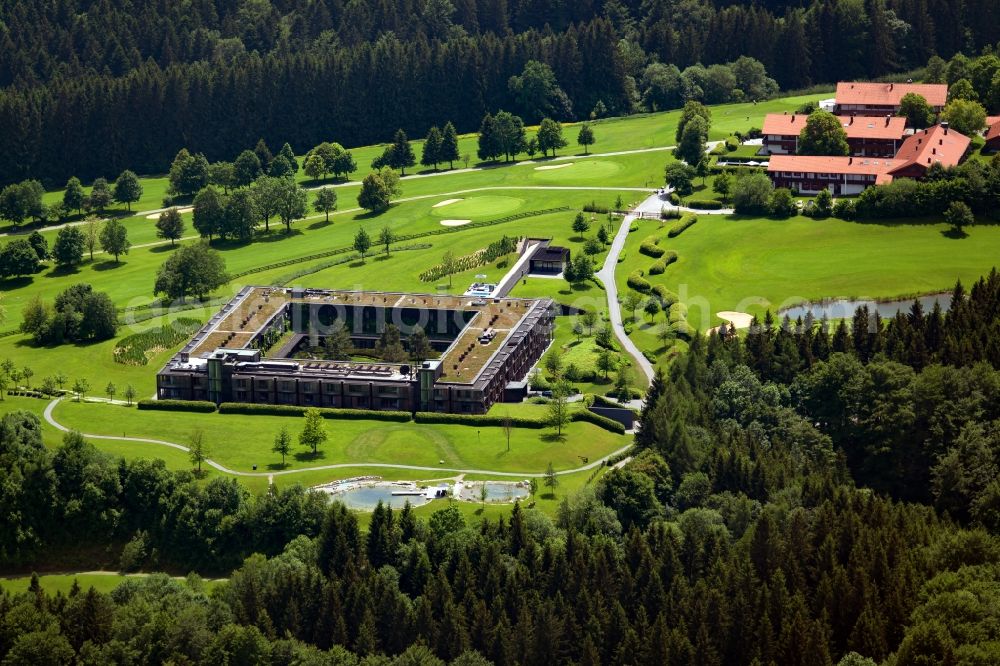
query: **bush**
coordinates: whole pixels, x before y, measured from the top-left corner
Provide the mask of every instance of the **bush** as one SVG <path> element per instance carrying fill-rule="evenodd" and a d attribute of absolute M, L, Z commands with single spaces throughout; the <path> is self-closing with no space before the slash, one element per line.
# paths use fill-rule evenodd
<path fill-rule="evenodd" d="M 753 127 L 748 130 L 744 135 L 744 140 L 748 140 L 759 139 L 763 136 L 761 128 L 757 128 Z"/>
<path fill-rule="evenodd" d="M 834 217 L 847 221 L 855 219 L 855 205 L 853 201 L 849 199 L 841 198 L 834 203 L 832 213 Z"/>
<path fill-rule="evenodd" d="M 654 236 L 650 236 L 643 240 L 640 246 L 640 253 L 655 258 L 659 258 L 666 252 L 664 249 L 657 246 L 659 239 Z"/>
<path fill-rule="evenodd" d="M 598 204 L 594 201 L 591 202 L 583 206 L 583 211 L 588 212 L 599 214 L 607 214 L 609 210 L 608 206 Z"/>
<path fill-rule="evenodd" d="M 740 144 L 738 140 L 734 137 L 728 137 L 725 142 L 725 147 L 728 152 L 733 152 L 738 149 Z"/>
<path fill-rule="evenodd" d="M 678 222 L 674 224 L 668 232 L 668 237 L 673 238 L 678 236 L 689 227 L 696 223 L 698 219 L 696 215 L 692 213 L 688 213 L 682 216 Z"/>
<path fill-rule="evenodd" d="M 721 201 L 710 199 L 690 199 L 685 203 L 690 208 L 706 210 L 720 210 L 723 206 Z"/>
<path fill-rule="evenodd" d="M 668 319 L 671 324 L 686 320 L 688 310 L 685 304 L 678 302 L 676 302 L 669 306 L 668 315 Z"/>
<path fill-rule="evenodd" d="M 614 433 L 621 434 L 625 434 L 625 428 L 621 423 L 587 410 L 576 411 L 571 413 L 570 420 L 574 422 L 587 422 Z"/>
<path fill-rule="evenodd" d="M 661 307 L 668 308 L 678 301 L 678 296 L 663 285 L 655 285 L 652 289 L 653 293 L 660 299 Z"/>
<path fill-rule="evenodd" d="M 679 321 L 670 325 L 676 336 L 690 342 L 693 338 L 696 332 L 686 321 Z"/>
<path fill-rule="evenodd" d="M 630 225 L 629 229 L 629 233 L 635 232 L 639 229 L 639 225 L 637 221 L 633 221 Z"/>
<path fill-rule="evenodd" d="M 680 204 L 681 200 L 677 193 L 672 191 L 669 195 L 669 199 L 670 203 L 676 206 Z"/>
<path fill-rule="evenodd" d="M 772 215 L 779 218 L 787 218 L 796 214 L 798 210 L 791 191 L 786 188 L 775 188 L 771 194 L 769 202 L 769 209 Z"/>
<path fill-rule="evenodd" d="M 641 270 L 635 270 L 627 277 L 627 285 L 634 290 L 645 293 L 651 290 L 651 284 L 644 278 Z"/>
<path fill-rule="evenodd" d="M 502 427 L 505 417 L 487 415 L 459 414 L 432 412 L 418 412 L 413 415 L 413 420 L 418 423 L 431 424 L 443 424 L 466 425 L 484 427 Z M 511 416 L 509 419 L 512 427 L 539 429 L 546 427 L 547 423 L 543 420 L 526 417 Z"/>
<path fill-rule="evenodd" d="M 164 400 L 155 400 L 145 399 L 137 402 L 137 409 L 144 410 L 181 411 L 204 413 L 212 413 L 216 411 L 216 405 L 208 401 Z"/>
<path fill-rule="evenodd" d="M 656 262 L 650 267 L 649 272 L 650 275 L 658 275 L 664 273 L 667 266 L 677 261 L 678 256 L 676 252 L 672 251 L 668 251 L 660 260 Z"/>
<path fill-rule="evenodd" d="M 721 155 L 725 153 L 726 149 L 725 145 L 720 143 L 712 148 L 709 152 L 710 155 Z"/>
<path fill-rule="evenodd" d="M 674 208 L 669 208 L 663 207 L 661 209 L 660 218 L 663 220 L 678 219 L 682 216 L 682 212 L 678 209 Z"/>
<path fill-rule="evenodd" d="M 230 403 L 219 404 L 219 413 L 228 414 L 257 415 L 286 416 L 302 416 L 309 407 L 294 405 L 280 405 L 245 403 Z M 407 422 L 411 420 L 410 412 L 327 408 L 320 408 L 319 410 L 325 419 L 373 420 L 397 422 Z"/>

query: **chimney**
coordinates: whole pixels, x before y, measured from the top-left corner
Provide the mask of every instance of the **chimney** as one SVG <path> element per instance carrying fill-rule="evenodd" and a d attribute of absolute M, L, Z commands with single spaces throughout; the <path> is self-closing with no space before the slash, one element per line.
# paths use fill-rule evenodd
<path fill-rule="evenodd" d="M 887 115 L 885 119 L 885 125 L 887 128 L 890 124 L 890 116 Z"/>
<path fill-rule="evenodd" d="M 849 157 L 849 161 L 848 163 L 849 165 L 853 164 L 853 157 Z"/>
<path fill-rule="evenodd" d="M 931 164 L 931 159 L 929 156 L 927 159 L 927 163 L 930 164 Z"/>
<path fill-rule="evenodd" d="M 894 84 L 892 83 L 890 83 L 889 88 L 890 91 L 894 90 L 893 89 Z"/>
<path fill-rule="evenodd" d="M 943 139 L 939 139 L 939 145 L 943 145 Z"/>
<path fill-rule="evenodd" d="M 936 147 L 934 148 L 932 148 L 932 155 L 936 155 Z"/>
<path fill-rule="evenodd" d="M 853 125 L 854 120 L 854 116 L 852 115 L 849 122 L 849 125 Z"/>

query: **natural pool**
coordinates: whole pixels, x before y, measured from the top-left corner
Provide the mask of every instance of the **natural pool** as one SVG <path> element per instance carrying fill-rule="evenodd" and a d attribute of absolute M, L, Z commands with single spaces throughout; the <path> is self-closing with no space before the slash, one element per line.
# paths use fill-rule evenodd
<path fill-rule="evenodd" d="M 818 320 L 825 316 L 831 320 L 852 318 L 856 309 L 867 304 L 870 311 L 877 311 L 882 318 L 886 319 L 894 317 L 898 311 L 909 312 L 914 300 L 919 301 L 925 313 L 930 312 L 933 308 L 935 301 L 939 302 L 943 311 L 947 311 L 950 305 L 951 293 L 941 293 L 918 297 L 917 299 L 903 299 L 881 302 L 868 299 L 837 299 L 813 303 L 806 303 L 781 310 L 778 314 L 782 319 L 786 314 L 793 321 L 799 317 L 805 317 L 808 312 L 812 312 L 813 317 Z"/>
<path fill-rule="evenodd" d="M 390 482 L 380 481 L 378 477 L 357 477 L 318 486 L 316 490 L 327 493 L 332 501 L 340 501 L 351 510 L 372 511 L 380 501 L 386 506 L 401 510 L 408 501 L 414 507 L 425 505 L 437 497 L 447 496 L 447 486 L 436 486 L 429 488 L 421 488 L 411 482 Z"/>
<path fill-rule="evenodd" d="M 530 494 L 527 485 L 522 482 L 511 482 L 488 481 L 484 482 L 465 482 L 462 486 L 458 498 L 462 500 L 478 502 L 482 501 L 480 488 L 485 485 L 487 494 L 486 501 L 499 503 L 510 502 L 527 498 Z"/>

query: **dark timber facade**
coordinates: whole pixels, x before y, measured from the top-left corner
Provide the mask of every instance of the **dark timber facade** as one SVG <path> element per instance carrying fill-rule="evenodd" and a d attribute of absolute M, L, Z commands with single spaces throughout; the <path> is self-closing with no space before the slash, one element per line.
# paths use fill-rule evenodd
<path fill-rule="evenodd" d="M 246 287 L 217 313 L 157 375 L 157 397 L 163 399 L 279 404 L 357 409 L 483 413 L 503 398 L 507 384 L 523 379 L 551 342 L 554 314 L 551 299 L 478 298 L 437 295 Z M 326 334 L 345 326 L 356 349 L 372 348 L 387 325 L 397 325 L 404 339 L 419 325 L 440 358 L 401 363 L 377 361 L 338 361 L 299 357 L 295 350 L 320 348 Z"/>

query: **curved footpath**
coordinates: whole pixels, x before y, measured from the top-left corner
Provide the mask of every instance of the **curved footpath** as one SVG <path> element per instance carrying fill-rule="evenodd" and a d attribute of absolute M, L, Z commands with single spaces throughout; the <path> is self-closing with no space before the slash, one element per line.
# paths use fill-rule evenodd
<path fill-rule="evenodd" d="M 299 473 L 361 467 L 418 471 L 451 472 L 458 474 L 475 474 L 522 478 L 544 478 L 545 472 L 510 472 L 475 469 L 466 469 L 381 463 L 358 462 L 326 465 L 290 470 L 283 470 L 263 472 L 246 472 L 231 469 L 210 459 L 206 459 L 205 464 L 221 473 L 243 477 L 266 477 L 271 479 L 275 476 L 293 475 Z M 172 442 L 153 439 L 81 433 L 85 438 L 142 443 L 173 448 L 186 453 L 190 451 L 188 447 Z M 604 464 L 605 461 L 628 450 L 633 444 L 629 444 L 609 454 L 580 467 L 568 470 L 557 471 L 556 475 L 567 475 L 593 469 Z M 71 429 L 57 422 L 53 415 L 54 408 L 64 399 L 60 397 L 52 400 L 46 407 L 43 414 L 46 421 L 61 432 L 69 432 Z"/>
<path fill-rule="evenodd" d="M 636 217 L 633 213 L 625 216 L 613 241 L 605 262 L 601 270 L 595 274 L 603 283 L 607 294 L 609 315 L 613 330 L 621 345 L 635 360 L 647 379 L 647 384 L 652 382 L 654 375 L 654 370 L 652 365 L 625 332 L 618 299 L 618 292 L 615 277 L 615 271 L 620 253 L 624 247 L 632 222 Z M 652 200 L 659 201 L 658 195 L 652 195 L 643 205 Z"/>

